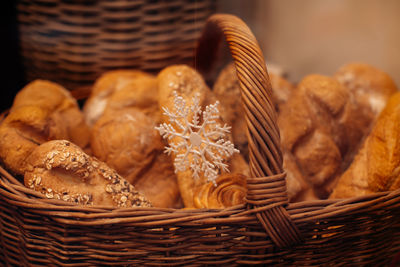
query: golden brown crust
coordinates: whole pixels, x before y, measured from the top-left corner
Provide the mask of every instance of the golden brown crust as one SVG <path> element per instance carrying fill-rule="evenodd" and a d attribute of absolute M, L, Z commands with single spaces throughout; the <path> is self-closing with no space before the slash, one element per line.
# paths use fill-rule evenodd
<path fill-rule="evenodd" d="M 291 186 L 288 180 L 288 188 L 297 191 L 288 193 L 296 200 L 303 200 L 309 197 L 325 198 L 329 196 L 342 172 L 349 166 L 363 139 L 367 135 L 381 108 L 386 102 L 388 98 L 396 89 L 390 78 L 382 72 L 370 66 L 363 64 L 350 64 L 341 68 L 333 79 L 319 75 L 310 75 L 304 78 L 291 98 L 283 107 L 279 116 L 278 121 L 281 132 L 283 149 L 293 157 L 284 157 L 284 165 L 289 166 L 286 170 L 289 177 L 297 177 L 298 186 Z M 293 159 L 295 163 L 287 163 Z M 301 175 L 293 173 L 300 171 Z"/>
<path fill-rule="evenodd" d="M 159 134 L 155 129 L 156 125 L 152 118 L 146 115 L 142 110 L 128 106 L 114 111 L 104 113 L 92 128 L 92 140 L 91 144 L 93 155 L 106 163 L 115 170 L 129 182 L 146 195 L 155 207 L 180 207 L 180 196 L 171 158 L 163 153 L 164 145 Z"/>
<path fill-rule="evenodd" d="M 219 176 L 216 181 L 216 186 L 211 182 L 203 185 L 202 187 L 198 188 L 194 196 L 194 206 L 197 208 L 214 208 L 221 209 L 229 207 L 236 205 L 245 203 L 245 199 L 247 190 L 246 183 L 246 176 L 241 174 L 233 173 L 228 173 Z"/>
<path fill-rule="evenodd" d="M 357 104 L 356 105 L 362 107 L 359 112 L 368 113 L 379 114 L 382 109 L 384 108 L 389 97 L 397 91 L 397 86 L 391 77 L 386 73 L 370 65 L 361 63 L 351 63 L 343 66 L 335 73 L 334 78 L 338 80 L 342 84 L 347 87 L 354 96 L 354 98 Z"/>
<path fill-rule="evenodd" d="M 115 92 L 121 89 L 128 83 L 133 80 L 137 78 L 146 77 L 152 78 L 153 76 L 149 74 L 142 71 L 136 70 L 126 70 L 122 69 L 118 70 L 109 71 L 100 76 L 95 82 L 92 89 L 91 93 L 89 97 L 85 103 L 83 110 L 87 124 L 91 126 L 96 122 L 103 113 L 107 105 L 110 96 Z"/>
<path fill-rule="evenodd" d="M 386 106 L 379 116 L 371 132 L 368 136 L 359 152 L 350 166 L 340 178 L 330 198 L 346 198 L 365 195 L 375 192 L 394 190 L 400 188 L 400 93 L 395 93 L 389 100 Z"/>
<path fill-rule="evenodd" d="M 162 153 L 163 148 L 163 144 L 160 136 L 155 129 L 156 124 L 152 119 L 144 114 L 141 110 L 134 108 L 129 108 L 105 114 L 96 122 L 92 129 L 91 147 L 93 155 L 105 162 L 111 167 L 117 170 L 119 174 L 126 178 L 130 183 L 135 184 L 136 179 L 147 170 L 152 163 L 157 154 Z"/>
<path fill-rule="evenodd" d="M 162 153 L 157 155 L 148 170 L 142 174 L 140 178 L 134 184 L 135 188 L 146 195 L 151 202 L 154 207 L 171 208 L 182 208 L 183 204 L 181 200 L 178 184 L 172 161 L 170 157 L 164 153 Z"/>
<path fill-rule="evenodd" d="M 174 91 L 185 99 L 190 106 L 196 93 L 199 100 L 199 104 L 203 107 L 207 105 L 215 99 L 212 95 L 210 90 L 205 83 L 200 74 L 199 74 L 193 69 L 185 65 L 173 65 L 162 70 L 157 77 L 159 92 L 159 101 L 160 109 L 167 108 L 170 110 L 174 110 Z M 180 172 L 177 173 L 177 177 L 179 188 L 185 208 L 194 208 L 193 199 L 196 188 L 206 183 L 206 179 L 203 175 L 197 179 L 193 179 L 191 170 Z M 164 114 L 162 117 L 163 122 L 169 122 L 169 120 Z M 168 142 L 175 142 L 176 138 L 168 139 Z"/>
<path fill-rule="evenodd" d="M 65 140 L 55 140 L 44 143 L 36 148 L 27 159 L 27 169 L 24 176 L 24 182 L 26 186 L 36 191 L 42 192 L 48 198 L 59 199 L 84 205 L 108 205 L 120 207 L 146 206 L 150 206 L 150 202 L 130 184 L 104 163 L 84 153 L 82 149 L 70 142 Z"/>
<path fill-rule="evenodd" d="M 36 146 L 46 141 L 56 139 L 66 139 L 71 141 L 84 148 L 88 145 L 90 133 L 82 115 L 76 102 L 67 90 L 59 85 L 48 81 L 41 80 L 37 80 L 27 85 L 19 92 L 15 98 L 9 114 L 0 126 L 0 156 L 8 169 L 18 174 L 23 174 L 24 170 L 24 162 L 26 158 Z"/>
<path fill-rule="evenodd" d="M 139 109 L 147 115 L 151 117 L 156 123 L 160 122 L 161 114 L 158 103 L 158 85 L 156 77 L 148 75 L 143 75 L 119 85 L 118 89 L 111 95 L 107 103 L 104 113 L 113 112 L 119 110 L 123 110 L 127 108 L 135 108 Z"/>
<path fill-rule="evenodd" d="M 291 178 L 288 182 L 288 189 L 295 191 L 288 194 L 294 199 L 301 200 L 311 197 L 324 198 L 328 197 L 330 188 L 328 184 L 335 178 L 340 168 L 344 155 L 356 147 L 356 143 L 362 137 L 360 131 L 351 132 L 356 113 L 353 109 L 348 90 L 333 79 L 320 75 L 309 75 L 300 82 L 297 89 L 287 103 L 283 106 L 278 118 L 278 123 L 281 133 L 282 146 L 285 154 L 284 165 L 288 174 Z M 348 138 L 341 138 L 348 134 Z M 294 181 L 297 185 L 291 185 Z M 354 139 L 350 140 L 351 135 Z M 287 162 L 292 160 L 295 162 Z"/>

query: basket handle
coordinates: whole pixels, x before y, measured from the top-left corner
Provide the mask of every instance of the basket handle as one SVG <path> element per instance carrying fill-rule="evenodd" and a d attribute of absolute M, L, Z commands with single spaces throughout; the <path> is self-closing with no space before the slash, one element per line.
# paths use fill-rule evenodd
<path fill-rule="evenodd" d="M 201 72 L 206 73 L 210 71 L 219 49 L 220 42 L 224 36 L 227 42 L 234 61 L 241 90 L 242 102 L 245 111 L 247 126 L 247 135 L 249 146 L 250 173 L 253 178 L 247 178 L 247 193 L 246 200 L 250 209 L 254 210 L 259 221 L 273 241 L 279 247 L 285 247 L 290 246 L 301 241 L 300 233 L 294 224 L 285 208 L 288 202 L 286 187 L 286 174 L 283 170 L 282 164 L 283 160 L 282 155 L 279 130 L 277 124 L 277 117 L 272 100 L 272 90 L 263 55 L 257 41 L 251 31 L 243 21 L 236 16 L 225 14 L 215 14 L 208 19 L 198 42 L 196 53 L 196 68 Z"/>

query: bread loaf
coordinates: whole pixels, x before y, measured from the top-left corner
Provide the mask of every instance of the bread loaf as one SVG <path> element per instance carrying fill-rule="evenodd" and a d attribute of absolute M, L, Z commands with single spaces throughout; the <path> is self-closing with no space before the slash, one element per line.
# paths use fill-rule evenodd
<path fill-rule="evenodd" d="M 150 202 L 128 182 L 104 163 L 84 153 L 82 149 L 70 142 L 65 140 L 55 140 L 44 143 L 36 148 L 27 159 L 27 166 L 24 178 L 24 182 L 26 186 L 36 191 L 42 192 L 47 198 L 58 199 L 83 205 L 103 205 L 121 207 L 150 206 Z"/>
<path fill-rule="evenodd" d="M 180 196 L 175 173 L 171 159 L 163 153 L 164 145 L 159 134 L 155 129 L 156 125 L 152 118 L 148 116 L 138 108 L 126 107 L 110 112 L 106 112 L 97 120 L 92 129 L 91 148 L 92 146 L 93 155 L 106 163 L 147 196 L 153 206 L 170 208 L 179 206 L 180 200 Z"/>
<path fill-rule="evenodd" d="M 361 110 L 371 109 L 370 102 L 355 101 L 357 91 L 362 89 L 351 90 L 344 86 L 334 79 L 320 75 L 309 75 L 300 82 L 297 89 L 286 104 L 284 104 L 278 118 L 278 124 L 280 128 L 284 158 L 284 167 L 287 172 L 289 197 L 293 201 L 318 198 L 328 198 L 340 174 L 345 170 L 359 146 L 361 141 L 368 132 L 375 118 L 372 114 L 365 115 Z M 375 93 L 379 93 L 379 89 Z"/>
<path fill-rule="evenodd" d="M 217 100 L 205 83 L 201 76 L 193 69 L 184 65 L 177 65 L 168 67 L 161 71 L 158 76 L 159 100 L 160 108 L 175 111 L 180 108 L 175 101 L 177 96 L 181 97 L 188 111 L 187 120 L 191 122 L 196 121 L 201 125 L 203 118 L 201 115 L 196 120 L 193 115 L 200 115 L 190 108 L 194 106 L 195 99 L 198 99 L 198 106 L 204 108 L 208 105 L 216 103 Z M 197 172 L 199 177 L 195 178 L 189 167 L 177 172 L 178 183 L 184 205 L 188 208 L 194 208 L 194 197 L 198 189 L 209 182 L 204 172 Z M 200 164 L 198 158 L 192 153 L 186 153 L 189 151 L 184 147 L 180 147 L 171 155 L 175 163 L 179 160 L 176 154 L 186 155 L 189 161 L 188 166 Z M 205 154 L 202 160 L 212 161 L 210 154 L 217 154 L 221 162 L 225 162 L 229 159 L 229 155 L 224 153 L 219 153 L 216 148 L 211 147 L 209 153 Z M 172 136 L 166 139 L 171 147 L 182 142 L 180 136 Z M 184 132 L 184 134 L 193 131 L 197 134 L 197 128 L 191 127 L 186 132 L 180 125 L 174 125 Z M 222 119 L 216 115 L 211 120 L 223 127 Z M 162 118 L 165 126 L 171 120 L 163 114 Z M 217 139 L 215 135 L 206 137 L 210 140 Z M 204 129 L 207 131 L 210 126 L 206 125 Z M 208 169 L 202 165 L 203 171 Z M 205 144 L 199 144 L 199 148 Z M 199 138 L 205 138 L 204 136 Z"/>
<path fill-rule="evenodd" d="M 83 115 L 79 109 L 76 101 L 65 88 L 55 83 L 43 80 L 36 80 L 25 86 L 16 96 L 13 104 L 8 115 L 2 123 L 0 127 L 0 157 L 8 169 L 17 174 L 23 175 L 25 168 L 25 161 L 27 157 L 37 146 L 49 140 L 58 139 L 67 139 L 85 149 L 89 146 L 90 131 L 85 122 Z"/>
<path fill-rule="evenodd" d="M 126 70 L 123 69 L 119 70 L 115 70 L 109 71 L 100 76 L 95 82 L 92 88 L 91 93 L 84 105 L 83 109 L 84 115 L 87 123 L 91 128 L 104 112 L 107 105 L 109 99 L 113 93 L 120 90 L 128 83 L 137 78 L 142 78 L 146 77 L 150 78 L 154 77 L 152 75 L 138 70 Z"/>
<path fill-rule="evenodd" d="M 400 188 L 400 99 L 400 93 L 395 93 L 389 100 L 386 106 L 379 116 L 371 132 L 366 139 L 351 165 L 343 174 L 340 178 L 330 198 L 348 198 L 357 196 L 361 196 L 377 192 L 393 190 Z"/>

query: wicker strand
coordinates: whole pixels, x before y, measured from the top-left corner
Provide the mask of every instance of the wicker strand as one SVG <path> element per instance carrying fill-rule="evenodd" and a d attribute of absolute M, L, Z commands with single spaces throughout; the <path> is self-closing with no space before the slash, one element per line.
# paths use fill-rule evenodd
<path fill-rule="evenodd" d="M 280 148 L 280 136 L 276 121 L 276 113 L 271 99 L 272 91 L 265 63 L 259 45 L 248 27 L 238 18 L 230 15 L 219 14 L 211 16 L 205 26 L 197 48 L 197 68 L 204 73 L 210 70 L 212 61 L 216 54 L 219 42 L 224 34 L 234 60 L 241 89 L 243 102 L 248 128 L 250 171 L 253 178 L 248 179 L 248 191 L 246 199 L 250 209 L 269 205 L 273 205 L 268 209 L 256 212 L 256 216 L 259 221 L 273 241 L 279 247 L 288 247 L 301 241 L 300 233 L 284 207 L 288 203 L 285 179 L 286 175 L 283 171 L 282 164 L 282 154 Z"/>

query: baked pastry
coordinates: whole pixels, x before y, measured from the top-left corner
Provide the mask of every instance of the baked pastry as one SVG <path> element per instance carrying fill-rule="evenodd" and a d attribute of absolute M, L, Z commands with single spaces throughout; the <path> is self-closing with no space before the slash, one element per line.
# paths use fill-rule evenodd
<path fill-rule="evenodd" d="M 182 208 L 183 205 L 180 194 L 176 175 L 174 171 L 174 167 L 171 158 L 167 154 L 159 152 L 155 158 L 151 165 L 145 173 L 144 171 L 136 181 L 134 185 L 136 189 L 145 194 L 154 207 L 169 208 Z"/>
<path fill-rule="evenodd" d="M 370 126 L 373 122 L 375 116 L 366 116 L 358 111 L 362 109 L 368 109 L 368 107 L 362 107 L 358 105 L 369 105 L 369 102 L 358 102 L 354 100 L 354 91 L 349 90 L 334 79 L 320 75 L 309 75 L 300 82 L 297 89 L 283 106 L 278 118 L 278 124 L 280 129 L 284 159 L 284 168 L 287 173 L 289 198 L 293 201 L 297 201 L 318 198 L 328 198 L 339 176 L 348 165 L 363 138 L 368 132 Z"/>
<path fill-rule="evenodd" d="M 26 186 L 36 191 L 42 192 L 47 198 L 58 199 L 83 205 L 103 205 L 121 207 L 131 207 L 140 206 L 147 207 L 151 206 L 150 202 L 128 182 L 104 163 L 84 153 L 82 149 L 70 142 L 65 140 L 55 140 L 44 143 L 37 147 L 27 159 L 27 166 L 24 178 L 24 182 Z"/>
<path fill-rule="evenodd" d="M 115 113 L 104 114 L 96 123 L 92 128 L 91 145 L 93 155 L 113 168 L 131 183 L 134 184 L 136 180 L 152 163 L 154 159 L 163 149 L 163 144 L 160 136 L 155 129 L 155 124 L 151 119 L 138 109 L 131 108 L 129 109 L 116 111 Z"/>
<path fill-rule="evenodd" d="M 24 174 L 25 160 L 35 147 L 46 141 L 56 139 L 66 139 L 71 141 L 83 148 L 88 146 L 90 136 L 90 132 L 84 120 L 83 114 L 80 111 L 76 101 L 65 88 L 53 82 L 42 80 L 37 80 L 30 83 L 17 93 L 9 113 L 0 126 L 0 157 L 8 169 L 17 174 Z"/>
<path fill-rule="evenodd" d="M 356 106 L 360 107 L 359 112 L 366 114 L 363 116 L 370 116 L 374 117 L 382 111 L 391 95 L 393 95 L 397 90 L 397 86 L 391 77 L 386 73 L 370 65 L 361 63 L 351 63 L 343 66 L 334 74 L 334 78 L 338 80 L 342 84 L 348 88 L 353 96 Z"/>
<path fill-rule="evenodd" d="M 343 174 L 340 178 L 330 198 L 348 198 L 357 196 L 361 196 L 377 192 L 393 190 L 400 188 L 400 117 L 400 93 L 395 93 L 389 100 L 386 106 L 379 116 L 371 132 L 366 139 L 351 165 Z"/>
<path fill-rule="evenodd" d="M 248 158 L 248 141 L 246 131 L 247 128 L 244 109 L 242 106 L 240 85 L 237 76 L 235 67 L 233 63 L 230 63 L 221 71 L 213 87 L 213 92 L 221 104 L 221 116 L 224 122 L 232 126 L 232 135 L 234 144 L 236 145 L 246 159 Z M 289 98 L 295 87 L 288 81 L 279 75 L 270 72 L 269 76 L 273 90 L 273 99 L 277 112 L 279 112 L 280 108 Z"/>
<path fill-rule="evenodd" d="M 143 77 L 147 77 L 152 78 L 152 75 L 142 71 L 136 70 L 123 70 L 117 70 L 109 71 L 100 76 L 95 82 L 92 89 L 91 93 L 84 105 L 83 110 L 86 121 L 89 126 L 93 126 L 93 125 L 99 118 L 103 113 L 107 105 L 110 96 L 115 92 L 119 90 L 125 86 L 125 84 L 137 78 Z"/>
<path fill-rule="evenodd" d="M 246 184 L 246 176 L 236 173 L 227 173 L 219 176 L 216 180 L 216 186 L 212 183 L 205 184 L 201 187 L 197 188 L 194 197 L 194 204 L 195 208 L 210 208 L 221 209 L 229 207 L 236 205 L 245 203 L 245 199 L 247 191 Z"/>
<path fill-rule="evenodd" d="M 186 103 L 186 107 L 190 107 L 194 106 L 193 100 L 198 99 L 198 105 L 204 108 L 210 104 L 216 103 L 215 97 L 205 83 L 200 74 L 193 69 L 185 65 L 176 65 L 165 68 L 158 74 L 159 104 L 161 109 L 173 111 L 177 108 L 175 99 L 178 95 Z M 193 200 L 196 190 L 208 182 L 203 172 L 197 173 L 199 177 L 194 178 L 191 170 L 183 168 L 177 172 L 178 183 L 183 202 L 186 208 L 194 208 Z M 185 148 L 181 147 L 177 149 L 176 154 L 187 154 L 189 165 L 192 164 L 196 165 L 197 160 L 193 153 L 189 153 Z M 171 147 L 181 142 L 180 137 L 176 136 L 172 136 L 166 140 Z M 195 113 L 192 109 L 188 109 L 188 120 L 195 121 L 194 117 Z M 221 125 L 225 125 L 217 115 L 213 120 Z M 168 117 L 164 115 L 162 117 L 164 124 L 171 122 Z M 226 161 L 229 157 L 224 154 L 220 158 L 221 162 Z M 180 159 L 172 152 L 172 157 L 175 163 Z M 201 124 L 203 117 L 198 119 L 199 124 Z M 204 170 L 208 170 L 203 165 Z"/>
<path fill-rule="evenodd" d="M 110 96 L 105 109 L 103 113 L 114 113 L 115 111 L 122 110 L 129 108 L 136 108 L 141 110 L 145 114 L 153 119 L 156 123 L 160 122 L 161 116 L 161 112 L 159 108 L 158 101 L 158 85 L 156 77 L 148 75 L 142 75 L 118 85 L 116 90 Z"/>
<path fill-rule="evenodd" d="M 129 108 L 115 110 L 114 112 L 107 112 L 102 115 L 93 126 L 92 131 L 91 146 L 93 155 L 114 169 L 129 182 L 136 187 L 147 196 L 154 206 L 159 207 L 175 207 L 179 201 L 180 195 L 171 159 L 163 153 L 164 145 L 159 134 L 155 129 L 156 124 L 152 119 L 138 108 Z"/>

